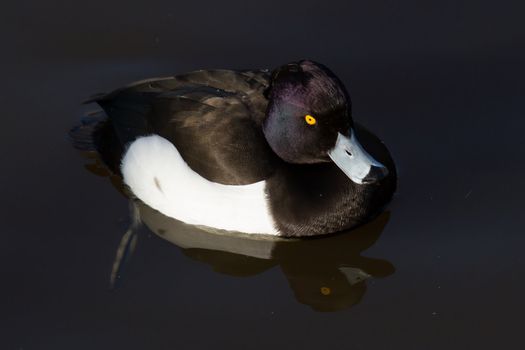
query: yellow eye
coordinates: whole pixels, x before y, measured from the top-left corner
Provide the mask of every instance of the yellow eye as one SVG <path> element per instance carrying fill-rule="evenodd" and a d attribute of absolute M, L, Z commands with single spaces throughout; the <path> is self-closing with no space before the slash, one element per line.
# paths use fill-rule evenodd
<path fill-rule="evenodd" d="M 322 295 L 327 296 L 331 294 L 331 289 L 329 287 L 325 287 L 325 286 L 320 288 L 320 291 Z"/>
<path fill-rule="evenodd" d="M 316 120 L 313 116 L 309 115 L 305 115 L 305 120 L 308 125 L 314 125 L 316 124 Z"/>

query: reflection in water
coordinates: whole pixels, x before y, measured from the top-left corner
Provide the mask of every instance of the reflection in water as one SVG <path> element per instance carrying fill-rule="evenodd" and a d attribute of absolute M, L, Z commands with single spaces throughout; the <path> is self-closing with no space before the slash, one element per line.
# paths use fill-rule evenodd
<path fill-rule="evenodd" d="M 210 265 L 216 272 L 239 277 L 253 276 L 275 266 L 279 266 L 299 302 L 308 305 L 317 311 L 334 311 L 348 308 L 358 303 L 366 291 L 366 280 L 391 275 L 395 270 L 391 263 L 384 260 L 362 257 L 361 252 L 372 246 L 379 237 L 389 219 L 389 212 L 384 213 L 371 222 L 350 231 L 318 238 L 298 239 L 280 239 L 274 237 L 234 233 L 189 225 L 168 217 L 138 201 L 132 207 L 132 224 L 121 241 L 112 273 L 112 283 L 122 267 L 122 263 L 133 249 L 136 238 L 138 221 L 143 222 L 148 228 L 160 237 L 180 247 L 185 255 L 193 259 Z M 108 173 L 101 170 L 100 164 L 97 159 L 95 164 L 86 165 L 89 171 L 106 177 Z M 122 185 L 117 178 L 112 178 L 112 182 L 118 190 L 124 193 Z"/>
<path fill-rule="evenodd" d="M 351 231 L 327 237 L 294 240 L 260 236 L 256 237 L 235 233 L 213 231 L 189 225 L 165 216 L 157 211 L 140 203 L 139 210 L 142 221 L 156 234 L 181 248 L 184 254 L 193 259 L 210 265 L 217 272 L 235 276 L 252 276 L 278 265 L 286 277 L 298 301 L 309 306 L 318 311 L 334 311 L 350 307 L 359 302 L 366 290 L 366 280 L 375 277 L 384 277 L 394 273 L 394 268 L 392 264 L 384 260 L 362 257 L 360 253 L 374 244 L 388 221 L 389 213 L 384 213 L 372 222 Z"/>

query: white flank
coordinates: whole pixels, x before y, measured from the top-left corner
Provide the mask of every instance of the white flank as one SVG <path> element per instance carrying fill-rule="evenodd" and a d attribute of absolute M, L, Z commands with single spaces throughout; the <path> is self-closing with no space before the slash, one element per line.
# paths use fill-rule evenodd
<path fill-rule="evenodd" d="M 151 207 L 168 216 L 193 225 L 199 225 L 232 231 L 251 233 L 278 235 L 266 198 L 264 181 L 259 182 L 248 185 L 225 185 L 212 182 L 199 175 L 188 166 L 172 143 L 156 134 L 139 138 L 130 145 L 123 158 L 121 168 L 124 181 L 138 198 Z"/>

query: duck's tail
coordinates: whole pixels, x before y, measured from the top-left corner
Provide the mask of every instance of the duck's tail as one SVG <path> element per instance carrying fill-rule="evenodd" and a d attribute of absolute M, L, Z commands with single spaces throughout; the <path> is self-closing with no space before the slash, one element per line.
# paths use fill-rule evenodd
<path fill-rule="evenodd" d="M 88 112 L 81 119 L 80 124 L 72 128 L 68 133 L 70 140 L 75 148 L 84 151 L 97 151 L 97 133 L 107 121 L 107 116 L 101 109 L 96 111 Z"/>
<path fill-rule="evenodd" d="M 80 124 L 72 128 L 68 134 L 72 145 L 78 150 L 86 152 L 97 152 L 103 162 L 112 173 L 120 176 L 120 158 L 122 151 L 122 147 L 118 140 L 106 114 L 103 110 L 96 110 L 85 114 L 81 119 Z"/>

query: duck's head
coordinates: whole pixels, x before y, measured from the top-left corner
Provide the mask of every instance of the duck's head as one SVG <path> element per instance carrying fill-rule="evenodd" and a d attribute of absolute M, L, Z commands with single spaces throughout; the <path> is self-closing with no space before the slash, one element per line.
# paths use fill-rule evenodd
<path fill-rule="evenodd" d="M 353 131 L 353 122 L 351 116 L 351 104 L 349 96 L 342 82 L 325 66 L 315 62 L 305 60 L 281 66 L 273 72 L 267 96 L 269 100 L 266 118 L 263 127 L 264 134 L 273 151 L 286 162 L 301 164 L 308 164 L 332 161 L 354 182 L 360 184 L 372 183 L 379 180 L 388 174 L 388 169 L 368 154 L 359 143 Z"/>

